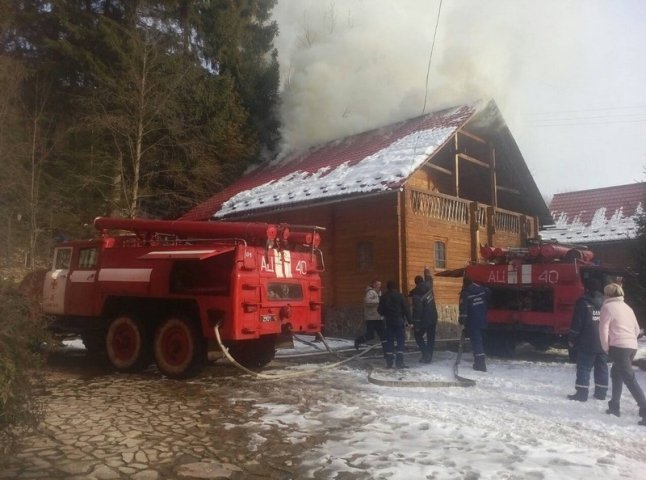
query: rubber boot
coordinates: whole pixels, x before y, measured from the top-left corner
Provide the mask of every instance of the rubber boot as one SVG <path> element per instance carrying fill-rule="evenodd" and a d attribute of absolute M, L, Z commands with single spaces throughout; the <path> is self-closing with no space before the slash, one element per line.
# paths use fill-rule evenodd
<path fill-rule="evenodd" d="M 476 355 L 474 356 L 474 360 L 473 369 L 477 371 L 487 372 L 486 363 L 486 358 L 484 354 L 481 355 Z"/>
<path fill-rule="evenodd" d="M 606 398 L 607 392 L 607 388 L 599 387 L 595 387 L 594 395 L 593 395 L 595 399 L 601 400 L 605 400 Z"/>
<path fill-rule="evenodd" d="M 404 369 L 408 368 L 408 366 L 404 364 L 404 358 L 403 353 L 397 353 L 396 356 L 396 368 L 399 369 Z"/>
<path fill-rule="evenodd" d="M 354 341 L 354 346 L 357 351 L 358 351 L 361 344 L 362 343 L 365 341 L 363 336 L 359 336 L 361 337 L 357 337 Z"/>
<path fill-rule="evenodd" d="M 391 354 L 387 354 L 385 355 L 386 363 L 386 368 L 388 369 L 392 369 L 393 367 L 393 355 Z"/>
<path fill-rule="evenodd" d="M 614 416 L 620 417 L 620 408 L 618 403 L 614 403 L 612 400 L 608 402 L 608 407 L 609 407 L 606 411 L 607 414 L 616 415 Z"/>
<path fill-rule="evenodd" d="M 646 407 L 640 407 L 639 412 L 641 419 L 638 423 L 638 425 L 645 426 L 646 426 Z"/>
<path fill-rule="evenodd" d="M 571 395 L 566 396 L 570 400 L 578 401 L 583 402 L 587 401 L 588 397 L 588 389 L 583 387 L 575 387 L 576 389 L 576 393 Z"/>

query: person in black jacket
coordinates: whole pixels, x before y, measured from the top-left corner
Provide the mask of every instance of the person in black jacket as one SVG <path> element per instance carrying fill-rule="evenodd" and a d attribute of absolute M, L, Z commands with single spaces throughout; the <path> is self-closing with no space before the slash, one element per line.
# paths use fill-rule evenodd
<path fill-rule="evenodd" d="M 415 287 L 408 293 L 412 300 L 412 320 L 414 331 L 414 337 L 422 355 L 419 362 L 426 363 L 431 363 L 434 349 L 435 336 L 438 316 L 434 297 L 432 277 L 429 270 L 425 269 L 425 278 L 419 275 L 415 277 Z"/>
<path fill-rule="evenodd" d="M 459 310 L 459 323 L 464 326 L 465 332 L 469 337 L 471 342 L 474 358 L 473 370 L 487 372 L 486 359 L 483 345 L 482 332 L 486 326 L 487 306 L 487 302 L 489 295 L 488 289 L 474 282 L 466 275 L 463 280 L 463 287 L 460 293 Z"/>
<path fill-rule="evenodd" d="M 407 368 L 404 362 L 405 336 L 405 327 L 411 320 L 411 316 L 408 305 L 403 295 L 397 290 L 395 282 L 391 280 L 387 282 L 387 291 L 381 296 L 378 311 L 385 318 L 386 332 L 385 355 L 387 368 L 392 368 L 393 364 L 393 353 L 395 340 L 397 349 L 395 364 L 396 368 Z"/>
<path fill-rule="evenodd" d="M 569 399 L 584 402 L 588 400 L 590 374 L 593 367 L 595 384 L 594 397 L 603 401 L 606 397 L 608 386 L 608 358 L 601 345 L 599 329 L 600 312 L 604 299 L 601 289 L 601 283 L 596 279 L 589 279 L 585 284 L 585 294 L 576 302 L 568 338 L 569 347 L 577 351 L 577 369 L 575 385 L 576 393 L 568 396 Z"/>

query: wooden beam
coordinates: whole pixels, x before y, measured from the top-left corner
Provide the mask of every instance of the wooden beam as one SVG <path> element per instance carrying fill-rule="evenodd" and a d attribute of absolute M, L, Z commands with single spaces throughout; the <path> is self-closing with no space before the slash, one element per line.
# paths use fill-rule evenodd
<path fill-rule="evenodd" d="M 492 206 L 488 206 L 486 210 L 487 218 L 487 245 L 494 245 L 494 237 L 496 232 L 495 223 L 495 212 L 496 208 Z"/>
<path fill-rule="evenodd" d="M 450 175 L 454 174 L 453 173 L 452 171 L 446 168 L 438 166 L 438 165 L 431 164 L 427 164 L 428 168 Z"/>
<path fill-rule="evenodd" d="M 491 198 L 491 203 L 493 207 L 497 207 L 497 189 L 498 191 L 497 182 L 496 156 L 495 147 L 492 145 L 490 145 L 490 166 Z"/>
<path fill-rule="evenodd" d="M 519 195 L 522 193 L 519 190 L 507 187 L 501 186 L 496 186 L 496 190 L 503 191 Z"/>
<path fill-rule="evenodd" d="M 406 284 L 407 280 L 406 257 L 406 219 L 405 214 L 407 207 L 406 199 L 409 194 L 408 190 L 403 189 L 398 192 L 397 197 L 398 235 L 397 263 L 398 284 L 401 292 L 407 292 L 408 287 Z"/>
<path fill-rule="evenodd" d="M 481 167 L 489 169 L 490 165 L 487 163 L 481 160 L 475 158 L 471 156 L 464 153 L 458 153 L 457 156 L 462 159 L 468 161 Z"/>
<path fill-rule="evenodd" d="M 474 140 L 483 144 L 487 144 L 487 141 L 473 134 L 462 129 L 458 130 L 458 133 L 462 134 Z"/>
<path fill-rule="evenodd" d="M 457 133 L 454 137 L 454 146 L 456 154 L 454 156 L 454 170 L 453 174 L 454 178 L 454 192 L 455 196 L 459 198 L 459 158 L 459 154 L 457 153 L 459 150 L 458 136 Z"/>
<path fill-rule="evenodd" d="M 521 215 L 520 218 L 520 239 L 521 247 L 523 247 L 527 245 L 528 233 L 528 220 L 526 215 Z"/>
<path fill-rule="evenodd" d="M 478 260 L 479 242 L 479 226 L 477 218 L 478 204 L 477 202 L 471 202 L 469 205 L 469 214 L 470 236 L 470 253 L 471 261 L 475 262 Z"/>

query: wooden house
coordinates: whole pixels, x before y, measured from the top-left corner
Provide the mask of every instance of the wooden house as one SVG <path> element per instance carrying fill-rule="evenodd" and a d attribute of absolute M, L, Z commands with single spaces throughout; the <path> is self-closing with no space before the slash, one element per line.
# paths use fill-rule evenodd
<path fill-rule="evenodd" d="M 555 194 L 549 206 L 554 220 L 554 227 L 541 232 L 542 238 L 567 244 L 587 245 L 595 254 L 595 259 L 604 263 L 622 267 L 634 267 L 634 244 L 638 228 L 636 221 L 643 213 L 646 200 L 646 183 L 634 183 L 625 185 Z"/>
<path fill-rule="evenodd" d="M 321 237 L 325 261 L 325 318 L 327 330 L 340 334 L 355 333 L 362 324 L 361 309 L 365 286 L 374 279 L 395 280 L 404 293 L 413 287 L 413 278 L 429 266 L 434 273 L 461 267 L 478 257 L 480 244 L 503 246 L 521 246 L 526 238 L 537 236 L 541 224 L 551 223 L 550 214 L 512 136 L 494 101 L 458 106 L 341 139 L 294 153 L 257 169 L 190 211 L 182 218 L 187 220 L 232 219 L 318 225 L 326 228 Z M 459 279 L 437 277 L 435 281 L 436 298 L 443 319 L 454 318 L 461 283 Z"/>

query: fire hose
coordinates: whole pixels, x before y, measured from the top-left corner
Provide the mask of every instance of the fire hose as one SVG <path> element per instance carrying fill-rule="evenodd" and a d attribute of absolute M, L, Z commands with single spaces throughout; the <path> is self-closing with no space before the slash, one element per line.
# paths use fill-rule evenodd
<path fill-rule="evenodd" d="M 424 381 L 402 380 L 403 376 L 395 380 L 375 378 L 372 374 L 377 370 L 371 369 L 368 376 L 368 381 L 373 384 L 381 386 L 398 387 L 415 387 L 430 388 L 453 387 L 471 387 L 476 385 L 475 380 L 460 376 L 458 371 L 459 365 L 463 351 L 465 335 L 464 329 L 460 337 L 457 357 L 453 366 L 453 372 L 455 381 L 436 381 L 434 380 Z"/>
<path fill-rule="evenodd" d="M 446 387 L 466 387 L 475 386 L 476 381 L 460 376 L 458 372 L 458 368 L 463 351 L 463 347 L 465 335 L 463 330 L 460 338 L 457 358 L 453 366 L 453 370 L 455 381 L 410 381 L 399 379 L 395 380 L 374 378 L 373 372 L 380 371 L 369 364 L 368 382 L 379 386 L 402 387 L 429 387 L 433 388 Z M 219 330 L 219 325 L 215 325 L 214 330 L 217 343 L 226 358 L 236 367 L 248 374 L 260 379 L 269 380 L 279 380 L 309 375 L 314 372 L 335 368 L 339 366 L 350 362 L 359 359 L 380 345 L 376 344 L 369 347 L 358 354 L 337 362 L 312 369 L 282 374 L 267 374 L 256 372 L 242 365 L 230 354 L 228 349 L 222 342 Z M 325 338 L 322 334 L 318 333 L 317 336 L 325 346 L 328 352 L 338 357 L 337 353 L 331 350 Z M 312 343 L 301 340 L 303 343 L 310 344 Z"/>
<path fill-rule="evenodd" d="M 219 330 L 219 325 L 215 325 L 214 330 L 217 343 L 224 355 L 233 365 L 247 373 L 257 378 L 268 380 L 280 380 L 290 378 L 296 378 L 301 376 L 310 375 L 314 372 L 338 367 L 339 366 L 350 362 L 361 357 L 379 345 L 376 344 L 363 351 L 358 354 L 351 357 L 332 364 L 328 364 L 313 369 L 309 369 L 297 372 L 293 372 L 282 374 L 265 374 L 253 371 L 242 365 L 230 354 L 227 347 L 222 342 Z M 324 343 L 330 352 L 331 352 L 326 342 Z M 322 339 L 324 337 L 319 334 Z"/>

